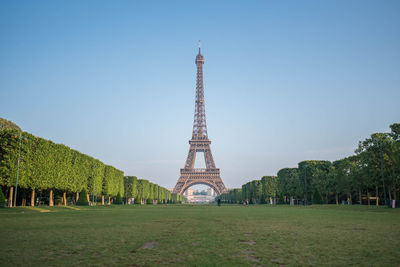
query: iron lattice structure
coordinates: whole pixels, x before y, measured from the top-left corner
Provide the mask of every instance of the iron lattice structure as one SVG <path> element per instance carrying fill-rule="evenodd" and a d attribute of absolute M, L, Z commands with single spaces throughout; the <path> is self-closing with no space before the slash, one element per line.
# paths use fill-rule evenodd
<path fill-rule="evenodd" d="M 195 61 L 197 69 L 196 83 L 196 87 L 195 110 L 192 137 L 189 142 L 190 146 L 189 151 L 184 168 L 180 170 L 180 176 L 173 190 L 173 193 L 183 194 L 188 188 L 196 184 L 204 184 L 209 186 L 215 190 L 218 195 L 227 191 L 227 190 L 220 176 L 220 170 L 215 165 L 210 146 L 211 142 L 208 138 L 206 120 L 204 96 L 203 71 L 204 58 L 201 53 L 200 44 L 199 47 L 199 51 Z M 194 168 L 197 152 L 203 152 L 204 155 L 206 168 Z"/>

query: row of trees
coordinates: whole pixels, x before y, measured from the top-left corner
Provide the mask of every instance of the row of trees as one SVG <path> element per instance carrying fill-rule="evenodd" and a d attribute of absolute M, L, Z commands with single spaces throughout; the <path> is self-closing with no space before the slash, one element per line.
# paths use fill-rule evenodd
<path fill-rule="evenodd" d="M 183 197 L 179 194 L 173 194 L 167 189 L 156 184 L 154 184 L 144 179 L 139 179 L 134 176 L 125 176 L 124 181 L 125 193 L 124 197 L 126 202 L 129 203 L 134 198 L 135 203 L 142 204 L 154 204 L 161 203 L 159 204 L 172 203 L 183 203 Z"/>
<path fill-rule="evenodd" d="M 242 188 L 238 189 L 232 189 L 225 193 L 217 197 L 217 199 L 220 198 L 222 202 L 229 203 L 241 203 L 246 200 L 250 204 L 264 204 L 268 202 L 273 203 L 276 199 L 278 190 L 277 189 L 277 176 L 265 176 L 258 180 L 254 180 L 242 185 Z"/>
<path fill-rule="evenodd" d="M 48 204 L 52 206 L 54 197 L 54 191 L 62 191 L 64 205 L 67 202 L 66 197 L 67 193 L 75 193 L 77 199 L 80 192 L 84 189 L 92 196 L 102 196 L 103 204 L 105 195 L 109 198 L 114 197 L 119 193 L 123 196 L 124 190 L 123 179 L 124 175 L 122 171 L 103 163 L 99 160 L 79 152 L 61 144 L 56 144 L 51 141 L 40 138 L 26 132 L 22 132 L 15 129 L 2 129 L 0 132 L 0 185 L 6 188 L 6 192 L 8 192 L 10 203 L 13 204 L 13 195 L 15 184 L 18 175 L 18 186 L 23 193 L 27 189 L 31 189 L 31 205 L 35 206 L 35 191 L 48 191 Z M 25 199 L 21 199 L 21 204 L 25 204 Z"/>
<path fill-rule="evenodd" d="M 372 199 L 376 204 L 383 203 L 386 197 L 388 204 L 393 200 L 397 200 L 400 187 L 400 124 L 390 125 L 391 133 L 375 133 L 363 141 L 360 141 L 354 155 L 333 162 L 321 160 L 308 160 L 298 163 L 298 168 L 286 168 L 279 170 L 277 176 L 266 176 L 259 180 L 255 180 L 247 183 L 240 189 L 234 189 L 218 197 L 223 201 L 233 203 L 239 203 L 246 200 L 252 203 L 281 203 L 294 204 L 298 202 L 307 203 L 311 201 L 315 203 L 339 203 L 345 200 L 349 203 L 370 204 Z"/>
<path fill-rule="evenodd" d="M 56 144 L 51 141 L 40 138 L 26 132 L 22 132 L 19 127 L 9 121 L 2 119 L 0 123 L 0 185 L 9 201 L 9 206 L 18 205 L 26 205 L 27 191 L 30 196 L 30 205 L 34 206 L 38 200 L 38 194 L 49 206 L 54 206 L 55 195 L 59 195 L 56 200 L 61 200 L 62 204 L 67 205 L 67 198 L 74 202 L 78 200 L 81 190 L 87 192 L 87 201 L 90 197 L 94 203 L 101 198 L 101 202 L 104 206 L 107 198 L 109 205 L 117 195 L 138 199 L 143 203 L 150 200 L 165 203 L 177 203 L 182 201 L 182 197 L 178 195 L 173 195 L 166 189 L 146 180 L 139 180 L 135 177 L 125 177 L 122 171 L 105 164 L 99 160 L 79 152 L 61 144 Z M 16 184 L 18 184 L 18 193 L 16 202 L 14 198 Z"/>

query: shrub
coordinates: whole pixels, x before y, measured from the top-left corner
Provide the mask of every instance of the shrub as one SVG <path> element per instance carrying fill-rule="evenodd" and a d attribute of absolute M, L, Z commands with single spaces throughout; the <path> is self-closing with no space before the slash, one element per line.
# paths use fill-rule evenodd
<path fill-rule="evenodd" d="M 5 206 L 5 198 L 1 188 L 0 189 L 0 208 L 4 208 Z"/>
<path fill-rule="evenodd" d="M 63 204 L 63 198 L 61 196 L 57 196 L 55 199 L 54 203 L 57 207 L 58 206 Z"/>
<path fill-rule="evenodd" d="M 84 189 L 80 192 L 79 197 L 79 198 L 76 204 L 76 205 L 83 206 L 88 206 L 89 204 L 87 198 L 87 193 L 85 189 Z"/>
<path fill-rule="evenodd" d="M 116 197 L 116 201 L 115 199 L 114 204 L 118 204 L 118 205 L 122 204 L 122 198 L 119 192 Z"/>

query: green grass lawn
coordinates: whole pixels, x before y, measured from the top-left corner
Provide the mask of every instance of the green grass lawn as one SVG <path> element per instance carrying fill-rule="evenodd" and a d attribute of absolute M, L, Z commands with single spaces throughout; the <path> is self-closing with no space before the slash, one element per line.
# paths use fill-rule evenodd
<path fill-rule="evenodd" d="M 148 206 L 64 207 L 18 208 L 0 210 L 0 266 L 31 265 L 37 266 L 72 265 L 107 265 L 149 266 L 158 264 L 177 265 L 321 265 L 359 265 L 400 266 L 400 210 L 361 206 L 317 206 L 299 207 L 258 205 L 246 207 L 235 205 L 224 205 L 220 207 L 208 205 L 146 205 Z"/>

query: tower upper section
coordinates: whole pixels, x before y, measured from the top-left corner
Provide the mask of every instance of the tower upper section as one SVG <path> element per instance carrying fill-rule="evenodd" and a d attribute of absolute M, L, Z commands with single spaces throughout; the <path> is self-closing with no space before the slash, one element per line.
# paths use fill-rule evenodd
<path fill-rule="evenodd" d="M 197 70 L 196 79 L 196 88 L 195 109 L 193 129 L 192 139 L 201 140 L 208 140 L 206 121 L 205 108 L 204 95 L 203 72 L 204 56 L 201 54 L 200 41 L 199 42 L 199 51 L 196 57 L 195 61 Z"/>
<path fill-rule="evenodd" d="M 199 51 L 197 57 L 196 55 L 196 59 L 195 61 L 196 65 L 200 64 L 204 64 L 204 57 L 201 53 L 201 49 L 199 46 Z"/>

